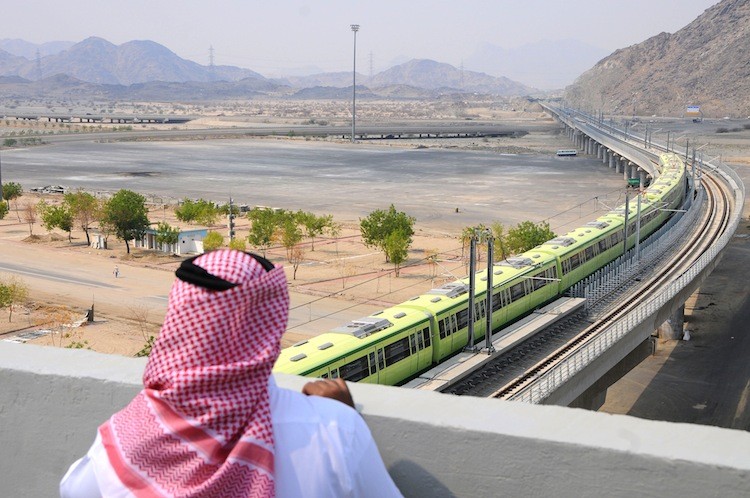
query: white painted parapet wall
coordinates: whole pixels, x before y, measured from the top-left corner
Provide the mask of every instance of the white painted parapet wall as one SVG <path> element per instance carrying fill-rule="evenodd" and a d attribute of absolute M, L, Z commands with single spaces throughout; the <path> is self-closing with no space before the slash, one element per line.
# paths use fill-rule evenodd
<path fill-rule="evenodd" d="M 722 497 L 750 495 L 750 433 L 702 426 L 656 422 L 552 406 L 539 406 L 378 386 L 353 384 L 352 391 L 373 433 L 388 468 L 405 496 L 441 497 L 548 496 L 599 497 L 603 496 Z M 0 497 L 56 497 L 57 483 L 69 464 L 84 453 L 94 437 L 98 425 L 128 402 L 139 389 L 145 360 L 74 350 L 0 342 Z M 279 385 L 298 390 L 307 379 L 277 375 Z"/>

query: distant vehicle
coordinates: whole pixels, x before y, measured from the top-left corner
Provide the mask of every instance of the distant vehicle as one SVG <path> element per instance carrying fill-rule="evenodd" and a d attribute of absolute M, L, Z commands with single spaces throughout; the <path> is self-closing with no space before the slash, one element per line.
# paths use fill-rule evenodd
<path fill-rule="evenodd" d="M 577 156 L 577 150 L 573 149 L 561 149 L 556 152 L 557 156 Z"/>

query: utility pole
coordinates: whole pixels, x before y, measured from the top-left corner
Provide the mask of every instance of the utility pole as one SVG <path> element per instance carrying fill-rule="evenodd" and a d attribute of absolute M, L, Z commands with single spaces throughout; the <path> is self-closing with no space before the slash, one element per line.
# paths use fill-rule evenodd
<path fill-rule="evenodd" d="M 627 254 L 628 246 L 627 241 L 628 237 L 629 209 L 629 194 L 626 190 L 625 202 L 624 225 L 624 238 L 623 245 L 624 243 L 623 255 Z"/>
<path fill-rule="evenodd" d="M 233 200 L 230 196 L 229 203 L 229 234 L 230 242 L 234 240 L 235 231 L 234 218 L 233 204 Z"/>
<path fill-rule="evenodd" d="M 209 50 L 209 67 L 210 79 L 213 81 L 215 78 L 214 54 L 214 50 L 212 45 L 210 45 Z"/>
<path fill-rule="evenodd" d="M 464 350 L 473 352 L 477 350 L 474 344 L 474 339 L 475 335 L 474 331 L 475 313 L 475 275 L 476 271 L 475 266 L 475 259 L 477 236 L 476 229 L 473 229 L 470 241 L 469 266 L 469 285 L 468 308 L 468 342 L 464 349 Z"/>
<path fill-rule="evenodd" d="M 350 26 L 354 36 L 353 64 L 353 83 L 352 106 L 352 129 L 351 142 L 354 143 L 355 141 L 355 133 L 356 111 L 356 36 L 358 31 L 360 27 L 358 24 L 352 24 Z"/>
<path fill-rule="evenodd" d="M 491 231 L 487 230 L 485 233 L 487 244 L 487 280 L 486 303 L 486 320 L 485 343 L 485 348 L 484 350 L 488 355 L 496 352 L 492 344 L 493 320 L 493 264 L 493 252 L 494 238 Z"/>

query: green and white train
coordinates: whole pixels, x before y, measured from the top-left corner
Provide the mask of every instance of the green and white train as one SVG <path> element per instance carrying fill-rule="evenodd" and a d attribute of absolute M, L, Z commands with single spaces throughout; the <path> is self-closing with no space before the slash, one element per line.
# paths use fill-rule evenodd
<path fill-rule="evenodd" d="M 322 378 L 343 378 L 349 381 L 396 385 L 401 384 L 463 349 L 468 343 L 468 292 L 469 276 L 413 298 L 408 301 L 283 349 L 273 371 Z M 574 284 L 620 256 L 624 250 L 625 205 L 601 217 L 520 255 L 495 263 L 493 269 L 492 328 L 496 331 L 562 295 Z M 660 176 L 646 190 L 641 202 L 641 240 L 658 229 L 683 202 L 686 192 L 686 176 L 684 164 L 676 154 L 662 154 L 659 159 Z M 476 273 L 475 284 L 475 341 L 482 342 L 486 329 L 486 315 L 487 269 Z M 630 200 L 627 247 L 633 247 L 636 236 L 636 200 Z"/>

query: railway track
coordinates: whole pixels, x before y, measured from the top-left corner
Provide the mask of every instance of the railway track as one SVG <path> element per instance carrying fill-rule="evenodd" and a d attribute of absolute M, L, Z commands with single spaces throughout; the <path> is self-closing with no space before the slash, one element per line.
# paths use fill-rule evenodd
<path fill-rule="evenodd" d="M 658 294 L 663 286 L 681 274 L 723 234 L 729 223 L 732 206 L 732 201 L 721 181 L 710 174 L 702 177 L 707 197 L 707 207 L 702 218 L 693 231 L 690 239 L 683 244 L 676 256 L 655 275 L 636 290 L 634 294 L 640 297 L 636 300 L 629 300 L 611 310 L 594 323 L 577 334 L 563 345 L 516 377 L 500 386 L 488 396 L 491 397 L 512 400 L 522 391 L 539 379 L 549 370 L 568 357 L 618 320 L 631 311 L 642 302 Z"/>
<path fill-rule="evenodd" d="M 535 382 L 544 377 L 548 371 L 583 347 L 645 300 L 659 294 L 661 288 L 680 275 L 724 233 L 730 221 L 733 197 L 727 194 L 728 187 L 711 173 L 702 177 L 706 195 L 706 205 L 701 217 L 695 224 L 689 239 L 681 245 L 679 251 L 660 267 L 654 275 L 628 290 L 631 295 L 640 297 L 635 300 L 627 300 L 601 315 L 594 321 L 584 312 L 580 312 L 520 344 L 448 390 L 452 394 L 513 399 Z"/>

